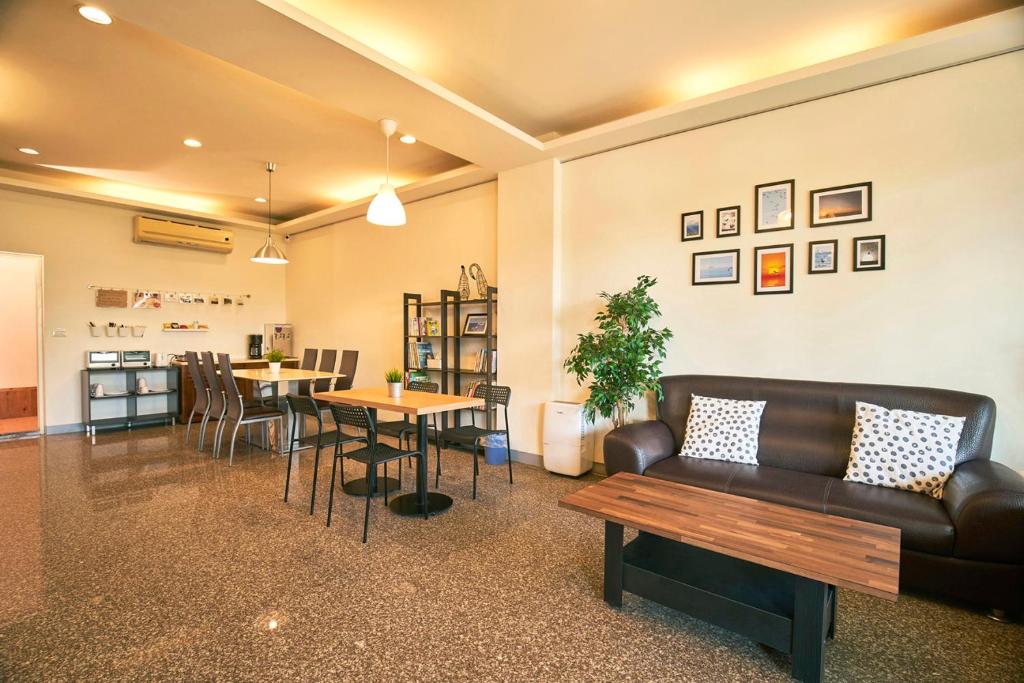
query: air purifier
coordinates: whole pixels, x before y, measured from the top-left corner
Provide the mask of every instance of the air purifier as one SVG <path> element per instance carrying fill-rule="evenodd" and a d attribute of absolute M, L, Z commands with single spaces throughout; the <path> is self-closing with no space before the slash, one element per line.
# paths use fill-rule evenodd
<path fill-rule="evenodd" d="M 582 404 L 562 401 L 554 401 L 545 403 L 543 431 L 543 465 L 548 471 L 571 476 L 579 476 L 591 470 L 593 465 L 593 432 L 587 429 Z"/>

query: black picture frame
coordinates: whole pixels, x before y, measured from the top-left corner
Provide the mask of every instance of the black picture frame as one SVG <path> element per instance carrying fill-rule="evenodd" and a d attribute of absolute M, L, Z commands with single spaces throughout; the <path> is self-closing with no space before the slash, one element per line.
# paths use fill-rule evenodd
<path fill-rule="evenodd" d="M 735 284 L 740 282 L 740 249 L 733 249 L 731 250 L 721 250 L 702 252 L 694 252 L 691 257 L 691 285 L 694 286 L 728 284 Z M 725 280 L 703 281 L 698 281 L 698 261 L 700 257 L 714 256 L 722 254 L 730 254 L 734 255 L 733 278 Z"/>
<path fill-rule="evenodd" d="M 872 217 L 873 186 L 870 181 L 813 190 L 809 194 L 809 214 L 811 227 L 823 227 L 871 221 Z M 857 192 L 861 194 L 860 204 L 861 210 L 849 216 L 822 217 L 820 201 L 823 197 L 839 195 L 852 195 Z"/>
<path fill-rule="evenodd" d="M 716 211 L 716 238 L 720 238 L 740 236 L 741 232 L 741 206 L 734 206 L 718 208 Z M 736 219 L 736 227 L 735 232 L 723 234 L 721 230 L 722 226 L 722 216 L 724 212 L 735 211 Z"/>
<path fill-rule="evenodd" d="M 754 252 L 754 261 L 753 265 L 754 273 L 754 277 L 753 290 L 755 295 L 790 294 L 794 292 L 794 243 L 778 244 L 755 247 Z M 786 279 L 787 284 L 785 288 L 774 288 L 768 291 L 758 291 L 761 278 L 759 270 L 761 252 L 770 250 L 784 250 L 788 251 L 788 262 L 789 266 Z"/>
<path fill-rule="evenodd" d="M 808 243 L 808 274 L 819 274 L 834 273 L 838 272 L 838 239 L 826 240 L 812 241 Z M 814 263 L 814 247 L 817 245 L 827 245 L 832 245 L 832 267 L 829 269 L 820 268 L 815 270 Z"/>
<path fill-rule="evenodd" d="M 487 314 L 479 313 L 474 314 L 467 314 L 464 322 L 461 336 L 465 337 L 474 336 L 481 337 L 486 336 L 488 329 L 488 318 Z M 482 319 L 484 327 L 483 332 L 468 332 L 471 322 L 471 321 L 478 322 Z"/>
<path fill-rule="evenodd" d="M 886 266 L 886 256 L 885 235 L 872 235 L 853 238 L 853 270 L 856 272 L 885 270 Z M 878 258 L 873 262 L 866 265 L 860 260 L 862 244 L 869 242 L 878 242 Z"/>
<path fill-rule="evenodd" d="M 784 180 L 755 185 L 755 196 L 754 233 L 762 233 L 779 231 L 784 230 L 790 230 L 795 228 L 795 179 Z M 788 224 L 782 225 L 774 225 L 770 227 L 761 227 L 762 223 L 761 217 L 762 209 L 762 190 L 775 187 L 777 186 L 788 186 L 788 207 L 789 217 Z"/>
<path fill-rule="evenodd" d="M 704 232 L 703 223 L 703 210 L 687 212 L 681 214 L 681 242 L 692 241 L 703 239 Z M 688 237 L 686 234 L 686 220 L 688 216 L 698 216 L 699 230 L 697 235 Z"/>

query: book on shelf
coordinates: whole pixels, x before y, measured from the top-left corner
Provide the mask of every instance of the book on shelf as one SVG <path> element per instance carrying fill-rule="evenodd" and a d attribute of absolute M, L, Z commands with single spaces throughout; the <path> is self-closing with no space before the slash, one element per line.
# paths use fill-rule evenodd
<path fill-rule="evenodd" d="M 487 361 L 487 353 L 486 349 L 481 349 L 477 355 L 474 371 L 484 373 L 488 372 Z M 489 371 L 493 373 L 497 373 L 497 350 L 491 350 L 491 365 Z"/>
<path fill-rule="evenodd" d="M 420 370 L 410 371 L 406 373 L 406 382 L 407 386 L 410 382 L 418 381 L 427 382 L 429 381 L 429 377 L 427 373 Z"/>
<path fill-rule="evenodd" d="M 408 336 L 440 336 L 440 321 L 434 318 L 428 317 L 419 317 L 413 316 L 408 318 Z"/>
<path fill-rule="evenodd" d="M 410 340 L 408 346 L 409 367 L 418 369 L 427 368 L 427 360 L 435 358 L 432 342 L 418 342 Z"/>
<path fill-rule="evenodd" d="M 465 394 L 467 397 L 472 397 L 477 386 L 487 383 L 483 381 L 475 381 L 470 383 Z M 487 405 L 479 407 L 472 408 L 470 409 L 479 412 L 486 412 Z"/>

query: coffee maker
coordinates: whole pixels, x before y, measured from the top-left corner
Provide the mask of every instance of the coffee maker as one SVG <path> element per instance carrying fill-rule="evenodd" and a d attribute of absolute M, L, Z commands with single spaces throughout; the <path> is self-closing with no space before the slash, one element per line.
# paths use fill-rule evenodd
<path fill-rule="evenodd" d="M 259 334 L 252 334 L 248 336 L 249 341 L 248 350 L 249 348 L 248 354 L 250 359 L 258 359 L 262 358 L 263 352 L 263 335 Z"/>

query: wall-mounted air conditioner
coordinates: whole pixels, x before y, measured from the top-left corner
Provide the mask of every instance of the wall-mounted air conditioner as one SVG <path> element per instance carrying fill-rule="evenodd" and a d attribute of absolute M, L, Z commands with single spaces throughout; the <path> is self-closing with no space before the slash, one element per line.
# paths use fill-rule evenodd
<path fill-rule="evenodd" d="M 230 253 L 234 246 L 234 233 L 226 229 L 202 226 L 140 216 L 135 216 L 133 238 L 135 243 L 145 243 L 179 247 L 223 253 Z"/>

